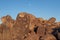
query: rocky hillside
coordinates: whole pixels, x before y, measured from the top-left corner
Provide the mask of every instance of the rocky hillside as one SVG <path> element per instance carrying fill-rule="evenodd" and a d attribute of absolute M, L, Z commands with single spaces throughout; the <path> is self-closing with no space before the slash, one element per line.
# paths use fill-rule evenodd
<path fill-rule="evenodd" d="M 0 24 L 0 40 L 60 40 L 60 22 L 56 22 L 56 19 L 53 17 L 47 20 L 45 20 L 42 18 L 38 18 L 31 14 L 24 12 L 22 12 L 18 14 L 16 18 L 16 20 L 12 19 L 12 17 L 8 15 L 6 16 L 4 16 L 0 19 L 2 20 L 2 24 Z"/>

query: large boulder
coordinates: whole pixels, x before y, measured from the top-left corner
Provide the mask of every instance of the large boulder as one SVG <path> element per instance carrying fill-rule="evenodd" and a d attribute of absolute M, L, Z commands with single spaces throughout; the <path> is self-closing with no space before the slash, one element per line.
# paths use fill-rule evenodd
<path fill-rule="evenodd" d="M 13 20 L 11 16 L 7 15 L 8 16 L 3 16 L 1 19 L 3 24 L 7 26 L 8 27 L 13 27 L 15 20 Z"/>
<path fill-rule="evenodd" d="M 21 26 L 23 24 L 25 28 L 29 28 L 31 31 L 34 27 L 34 24 L 32 23 L 35 19 L 36 17 L 32 15 L 25 12 L 20 12 L 22 13 L 19 13 L 16 19 L 18 22 L 19 23 L 20 21 Z"/>
<path fill-rule="evenodd" d="M 36 17 L 32 15 L 24 12 L 21 13 L 20 12 L 17 16 L 15 25 L 13 26 L 13 30 L 12 34 L 14 35 L 13 38 L 14 39 L 19 40 L 17 39 L 23 40 L 25 36 L 27 36 L 30 31 L 30 27 L 33 25 L 31 24 L 32 22 L 35 18 Z M 17 36 L 17 34 L 18 34 L 18 35 Z M 18 37 L 20 38 L 17 38 Z"/>
<path fill-rule="evenodd" d="M 12 31 L 11 31 L 13 26 L 14 26 L 15 21 L 10 17 L 12 16 L 6 15 L 8 16 L 4 16 L 1 18 L 2 22 L 1 26 L 3 31 L 2 32 L 2 40 L 12 40 Z M 0 28 L 0 30 L 1 30 L 1 29 Z"/>

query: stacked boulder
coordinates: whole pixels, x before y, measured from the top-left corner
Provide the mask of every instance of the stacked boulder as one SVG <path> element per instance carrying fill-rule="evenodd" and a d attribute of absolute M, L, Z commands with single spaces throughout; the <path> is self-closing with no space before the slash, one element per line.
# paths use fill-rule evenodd
<path fill-rule="evenodd" d="M 25 12 L 22 12 L 18 14 L 16 20 L 13 20 L 11 16 L 8 15 L 1 18 L 2 22 L 2 24 L 0 24 L 0 40 L 60 40 L 60 22 L 56 22 L 56 19 L 53 17 L 48 20 L 46 20 L 42 18 L 37 18 L 33 15 Z"/>

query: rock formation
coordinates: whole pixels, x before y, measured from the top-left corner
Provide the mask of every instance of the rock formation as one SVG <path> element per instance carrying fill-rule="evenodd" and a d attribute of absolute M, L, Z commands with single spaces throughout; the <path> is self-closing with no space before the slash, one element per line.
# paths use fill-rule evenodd
<path fill-rule="evenodd" d="M 0 19 L 2 20 L 2 24 L 0 24 L 0 40 L 60 40 L 60 22 L 56 22 L 56 19 L 53 17 L 48 20 L 46 20 L 42 18 L 38 18 L 31 14 L 24 12 L 22 12 L 18 14 L 16 18 L 16 20 L 12 19 L 12 17 L 8 15 L 6 16 L 4 16 Z"/>

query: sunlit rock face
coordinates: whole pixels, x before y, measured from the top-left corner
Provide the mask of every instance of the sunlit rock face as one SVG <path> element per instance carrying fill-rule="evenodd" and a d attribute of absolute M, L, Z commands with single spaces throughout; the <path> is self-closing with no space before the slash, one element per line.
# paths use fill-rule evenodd
<path fill-rule="evenodd" d="M 37 18 L 37 17 L 35 17 L 34 15 L 25 12 L 22 12 L 17 15 L 16 20 L 12 19 L 12 17 L 8 15 L 4 16 L 0 19 L 2 21 L 0 22 L 1 24 L 0 24 L 0 40 L 60 40 L 60 22 L 56 22 L 56 19 L 53 17 L 47 20 L 46 20 L 42 18 Z M 1 22 L 2 22 L 2 23 Z"/>

